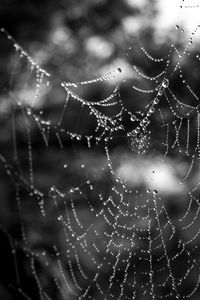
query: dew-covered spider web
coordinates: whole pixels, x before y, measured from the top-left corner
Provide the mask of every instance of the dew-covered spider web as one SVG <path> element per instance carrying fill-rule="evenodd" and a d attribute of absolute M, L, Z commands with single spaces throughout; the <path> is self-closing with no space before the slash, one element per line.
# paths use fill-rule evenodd
<path fill-rule="evenodd" d="M 200 128 L 199 91 L 194 89 L 189 74 L 185 74 L 184 65 L 186 60 L 191 60 L 191 68 L 200 68 L 200 57 L 193 44 L 198 41 L 200 27 L 198 23 L 187 40 L 183 49 L 174 43 L 169 44 L 164 56 L 155 58 L 140 42 L 134 42 L 128 51 L 128 56 L 134 56 L 136 52 L 151 67 L 148 75 L 136 61 L 130 68 L 134 73 L 134 79 L 130 81 L 123 79 L 124 69 L 120 66 L 105 74 L 96 78 L 78 82 L 64 81 L 54 86 L 53 76 L 36 63 L 5 29 L 1 29 L 1 39 L 6 39 L 14 61 L 9 79 L 1 84 L 1 101 L 9 113 L 2 123 L 9 127 L 10 136 L 3 138 L 10 144 L 9 151 L 2 148 L 0 152 L 1 170 L 10 186 L 10 195 L 1 195 L 13 199 L 9 210 L 13 212 L 15 228 L 14 234 L 10 234 L 6 221 L 1 224 L 1 230 L 10 246 L 10 269 L 13 279 L 9 286 L 16 294 L 16 298 L 27 299 L 125 299 L 200 299 L 200 204 L 199 200 L 200 180 L 198 174 L 200 154 Z M 56 96 L 55 89 L 61 99 L 55 99 L 54 114 L 44 106 L 45 97 L 51 94 L 49 106 Z M 133 105 L 126 101 L 123 92 L 128 83 Z M 91 99 L 87 89 L 95 89 L 99 90 L 99 86 L 105 90 Z M 28 288 L 23 280 L 25 272 L 31 277 L 32 289 Z M 182 34 L 182 27 L 177 24 L 176 29 Z M 24 256 L 23 266 L 19 263 Z"/>

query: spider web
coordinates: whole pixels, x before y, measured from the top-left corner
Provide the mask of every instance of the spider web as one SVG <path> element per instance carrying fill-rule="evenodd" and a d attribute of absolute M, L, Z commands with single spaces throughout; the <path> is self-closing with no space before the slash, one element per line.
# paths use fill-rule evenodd
<path fill-rule="evenodd" d="M 166 56 L 156 59 L 141 45 L 139 50 L 144 59 L 160 70 L 158 74 L 148 75 L 136 63 L 132 67 L 137 78 L 136 82 L 131 84 L 134 101 L 138 101 L 138 109 L 134 110 L 128 107 L 122 94 L 124 82 L 119 78 L 124 74 L 121 67 L 97 78 L 79 82 L 62 82 L 59 87 L 65 100 L 56 107 L 57 118 L 49 112 L 41 108 L 44 95 L 52 89 L 50 74 L 38 65 L 14 39 L 2 28 L 1 33 L 15 50 L 15 64 L 9 85 L 5 90 L 12 111 L 8 121 L 11 129 L 10 143 L 12 151 L 8 153 L 2 149 L 0 156 L 1 163 L 9 180 L 17 211 L 16 223 L 20 228 L 20 237 L 11 237 L 4 224 L 0 228 L 9 241 L 16 279 L 11 288 L 24 299 L 194 299 L 198 299 L 200 282 L 199 259 L 199 213 L 200 209 L 199 196 L 199 181 L 194 175 L 200 159 L 200 124 L 199 97 L 184 74 L 184 59 L 189 56 L 199 65 L 199 55 L 194 54 L 193 41 L 197 35 L 199 26 L 193 31 L 186 47 L 182 50 L 171 44 Z M 169 182 L 162 183 L 162 170 L 167 171 L 172 166 L 172 157 L 176 158 L 177 166 L 183 166 L 177 173 L 179 178 L 176 187 L 180 196 L 172 195 L 168 202 L 170 190 Z M 22 273 L 19 263 L 21 252 L 25 254 L 28 271 L 33 280 L 33 292 L 29 291 L 21 279 Z M 103 83 L 107 85 L 108 95 L 97 100 L 90 100 L 86 92 L 89 85 L 94 89 Z M 173 76 L 178 78 L 178 84 L 184 91 L 184 95 L 177 95 L 173 85 Z M 55 241 L 49 246 L 50 234 L 54 235 Z M 180 209 L 176 212 L 176 200 L 181 202 Z M 135 50 L 130 47 L 129 56 Z M 54 174 L 60 174 L 54 182 Z M 24 79 L 17 75 L 25 74 Z M 40 143 L 38 146 L 38 135 L 40 135 Z M 158 129 L 154 132 L 155 124 Z"/>

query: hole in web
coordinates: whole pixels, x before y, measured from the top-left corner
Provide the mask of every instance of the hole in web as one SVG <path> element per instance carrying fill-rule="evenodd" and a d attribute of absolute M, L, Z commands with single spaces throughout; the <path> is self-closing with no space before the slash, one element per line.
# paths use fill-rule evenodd
<path fill-rule="evenodd" d="M 184 59 L 189 56 L 199 65 L 199 56 L 194 53 L 190 37 L 188 45 L 181 51 L 172 43 L 164 57 L 155 58 L 140 44 L 140 55 L 159 70 L 158 74 L 147 75 L 140 65 L 134 64 L 132 67 L 138 79 L 129 85 L 134 100 L 140 98 L 142 103 L 132 105 L 138 109 L 127 106 L 123 93 L 123 83 L 119 79 L 123 71 L 121 67 L 97 78 L 79 82 L 62 82 L 59 87 L 64 95 L 64 101 L 52 116 L 41 104 L 51 87 L 51 75 L 38 65 L 3 28 L 2 33 L 14 48 L 16 56 L 16 64 L 11 72 L 12 79 L 6 96 L 12 112 L 8 121 L 11 128 L 10 152 L 2 150 L 0 156 L 1 163 L 10 182 L 11 194 L 15 196 L 15 205 L 18 213 L 19 221 L 15 221 L 20 231 L 14 239 L 3 225 L 1 229 L 9 244 L 16 279 L 11 288 L 27 300 L 34 296 L 40 299 L 119 299 L 185 299 L 191 299 L 199 293 L 200 274 L 199 269 L 199 181 L 195 176 L 199 160 L 199 133 L 200 119 L 198 91 L 194 90 L 189 80 L 184 73 Z M 98 89 L 98 86 L 114 79 L 120 82 L 94 101 L 87 94 L 87 88 Z M 22 252 L 25 257 L 26 267 L 30 272 L 34 288 L 33 296 L 21 280 L 22 272 L 19 261 Z M 183 92 L 179 94 L 174 86 L 174 76 Z M 26 75 L 22 79 L 17 76 L 20 72 Z M 192 38 L 199 32 L 196 28 Z M 175 194 L 178 200 L 174 204 Z"/>

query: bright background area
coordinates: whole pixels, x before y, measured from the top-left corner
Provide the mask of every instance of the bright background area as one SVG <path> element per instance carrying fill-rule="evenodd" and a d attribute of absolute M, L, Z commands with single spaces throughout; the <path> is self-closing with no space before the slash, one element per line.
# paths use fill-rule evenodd
<path fill-rule="evenodd" d="M 192 1 L 192 0 L 181 1 L 179 0 L 158 0 L 158 6 L 160 10 L 160 13 L 157 20 L 158 27 L 158 31 L 162 32 L 163 29 L 168 29 L 169 26 L 177 25 L 181 26 L 182 25 L 186 31 L 191 32 L 200 22 L 200 2 L 196 0 Z"/>

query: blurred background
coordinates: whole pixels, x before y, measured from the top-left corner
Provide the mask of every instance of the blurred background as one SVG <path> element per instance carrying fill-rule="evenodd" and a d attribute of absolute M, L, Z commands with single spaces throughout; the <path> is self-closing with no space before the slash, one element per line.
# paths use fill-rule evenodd
<path fill-rule="evenodd" d="M 66 131 L 59 137 L 54 132 L 64 108 L 67 93 L 61 86 L 61 82 L 72 82 L 89 81 L 75 92 L 88 101 L 98 101 L 110 95 L 119 82 L 122 105 L 133 115 L 138 110 L 142 115 L 152 96 L 133 89 L 132 85 L 147 90 L 154 88 L 152 81 L 143 79 L 133 66 L 148 76 L 155 76 L 165 69 L 166 61 L 161 59 L 169 55 L 172 42 L 181 53 L 187 45 L 189 49 L 179 62 L 184 71 L 184 77 L 189 83 L 190 89 L 182 83 L 181 73 L 173 71 L 178 61 L 177 52 L 173 50 L 169 58 L 170 71 L 174 74 L 170 78 L 170 88 L 179 100 L 188 106 L 197 105 L 199 98 L 199 80 L 200 76 L 198 46 L 198 26 L 199 6 L 194 1 L 134 0 L 69 0 L 47 1 L 2 0 L 0 4 L 0 28 L 4 28 L 16 40 L 9 39 L 5 32 L 0 32 L 0 179 L 1 194 L 0 225 L 0 259 L 1 263 L 0 278 L 0 299 L 70 299 L 77 299 L 86 289 L 97 273 L 91 257 L 99 264 L 104 256 L 111 263 L 102 268 L 99 283 L 104 295 L 116 260 L 106 252 L 106 244 L 110 239 L 103 234 L 111 229 L 106 221 L 93 213 L 100 213 L 105 200 L 111 197 L 117 203 L 116 193 L 112 189 L 117 186 L 111 175 L 109 164 L 104 145 L 93 143 L 91 147 L 85 139 L 80 140 L 69 138 L 69 132 L 75 132 L 80 135 L 95 136 L 96 118 L 80 103 L 70 100 L 62 119 L 62 127 Z M 179 132 L 180 147 L 171 147 L 165 158 L 166 144 L 166 128 L 163 124 L 158 110 L 152 117 L 149 135 L 149 144 L 144 155 L 136 150 L 125 134 L 109 145 L 109 151 L 116 177 L 125 182 L 135 198 L 132 204 L 125 193 L 131 211 L 147 203 L 149 191 L 158 190 L 161 202 L 165 205 L 173 224 L 177 225 L 179 217 L 184 214 L 190 199 L 188 192 L 195 188 L 194 197 L 199 198 L 199 159 L 194 159 L 191 169 L 184 183 L 180 182 L 190 168 L 198 141 L 196 129 L 198 125 L 196 118 L 191 118 L 190 129 L 189 156 L 179 150 L 186 146 L 186 122 Z M 126 246 L 130 248 L 135 257 L 130 260 L 133 267 L 128 274 L 127 284 L 120 299 L 153 299 L 146 291 L 145 267 L 139 260 L 141 256 L 141 249 L 146 249 L 139 235 L 134 238 L 135 246 L 127 246 L 128 238 L 132 243 L 134 228 L 125 239 L 122 233 L 115 240 L 123 256 Z M 197 235 L 187 249 L 187 253 L 193 253 L 193 259 L 189 260 L 188 265 L 184 265 L 187 256 L 181 256 L 178 264 L 173 266 L 173 271 L 180 279 L 195 262 L 197 272 L 191 272 L 186 281 L 180 284 L 180 293 L 186 294 L 195 288 L 198 279 L 198 252 L 199 240 Z M 189 207 L 187 223 L 194 222 L 184 232 L 177 226 L 174 241 L 169 239 L 170 231 L 165 232 L 167 248 L 170 258 L 176 251 L 181 252 L 177 242 L 191 240 L 198 232 L 198 200 Z M 181 108 L 177 108 L 177 114 L 164 102 L 158 106 L 164 117 L 165 123 L 173 123 L 181 112 Z M 142 219 L 133 218 L 123 221 L 126 230 L 129 226 L 140 228 L 144 235 L 148 234 L 148 224 Z M 27 62 L 30 57 L 51 75 L 49 79 L 45 74 L 41 86 L 37 89 L 37 71 Z M 113 289 L 106 299 L 117 299 L 119 282 L 123 281 L 124 265 L 121 261 Z M 81 248 L 78 239 L 92 223 L 94 228 L 86 234 L 85 241 L 90 252 L 85 253 Z M 94 285 L 83 299 L 105 299 Z M 161 298 L 169 294 L 168 299 L 175 299 L 174 293 L 170 294 L 170 282 L 157 290 Z M 127 132 L 132 132 L 132 125 L 128 112 L 121 122 Z M 119 110 L 109 106 L 104 109 L 104 115 L 118 114 Z M 21 51 L 16 51 L 15 40 L 31 56 L 20 56 Z M 170 129 L 168 143 L 172 145 L 177 131 Z M 156 265 L 156 260 L 164 251 L 158 249 L 152 259 Z M 110 72 L 114 74 L 110 81 L 102 76 Z M 190 299 L 199 299 L 198 287 L 196 293 L 191 295 Z M 96 82 L 89 83 L 92 78 L 104 78 Z M 80 269 L 86 274 L 87 280 L 80 276 Z M 112 249 L 113 257 L 118 256 L 114 245 Z M 34 177 L 34 189 L 31 189 L 31 177 Z M 142 47 L 150 53 L 149 57 L 142 51 Z M 151 57 L 161 58 L 160 64 Z M 36 115 L 44 121 L 38 123 Z M 155 276 L 155 283 L 159 284 L 159 278 Z M 30 105 L 35 96 L 34 108 Z M 71 190 L 71 196 L 64 197 Z M 99 247 L 96 253 L 94 245 Z M 166 222 L 166 214 L 162 221 Z M 163 270 L 163 278 L 167 276 Z M 74 239 L 73 230 L 77 235 Z"/>

